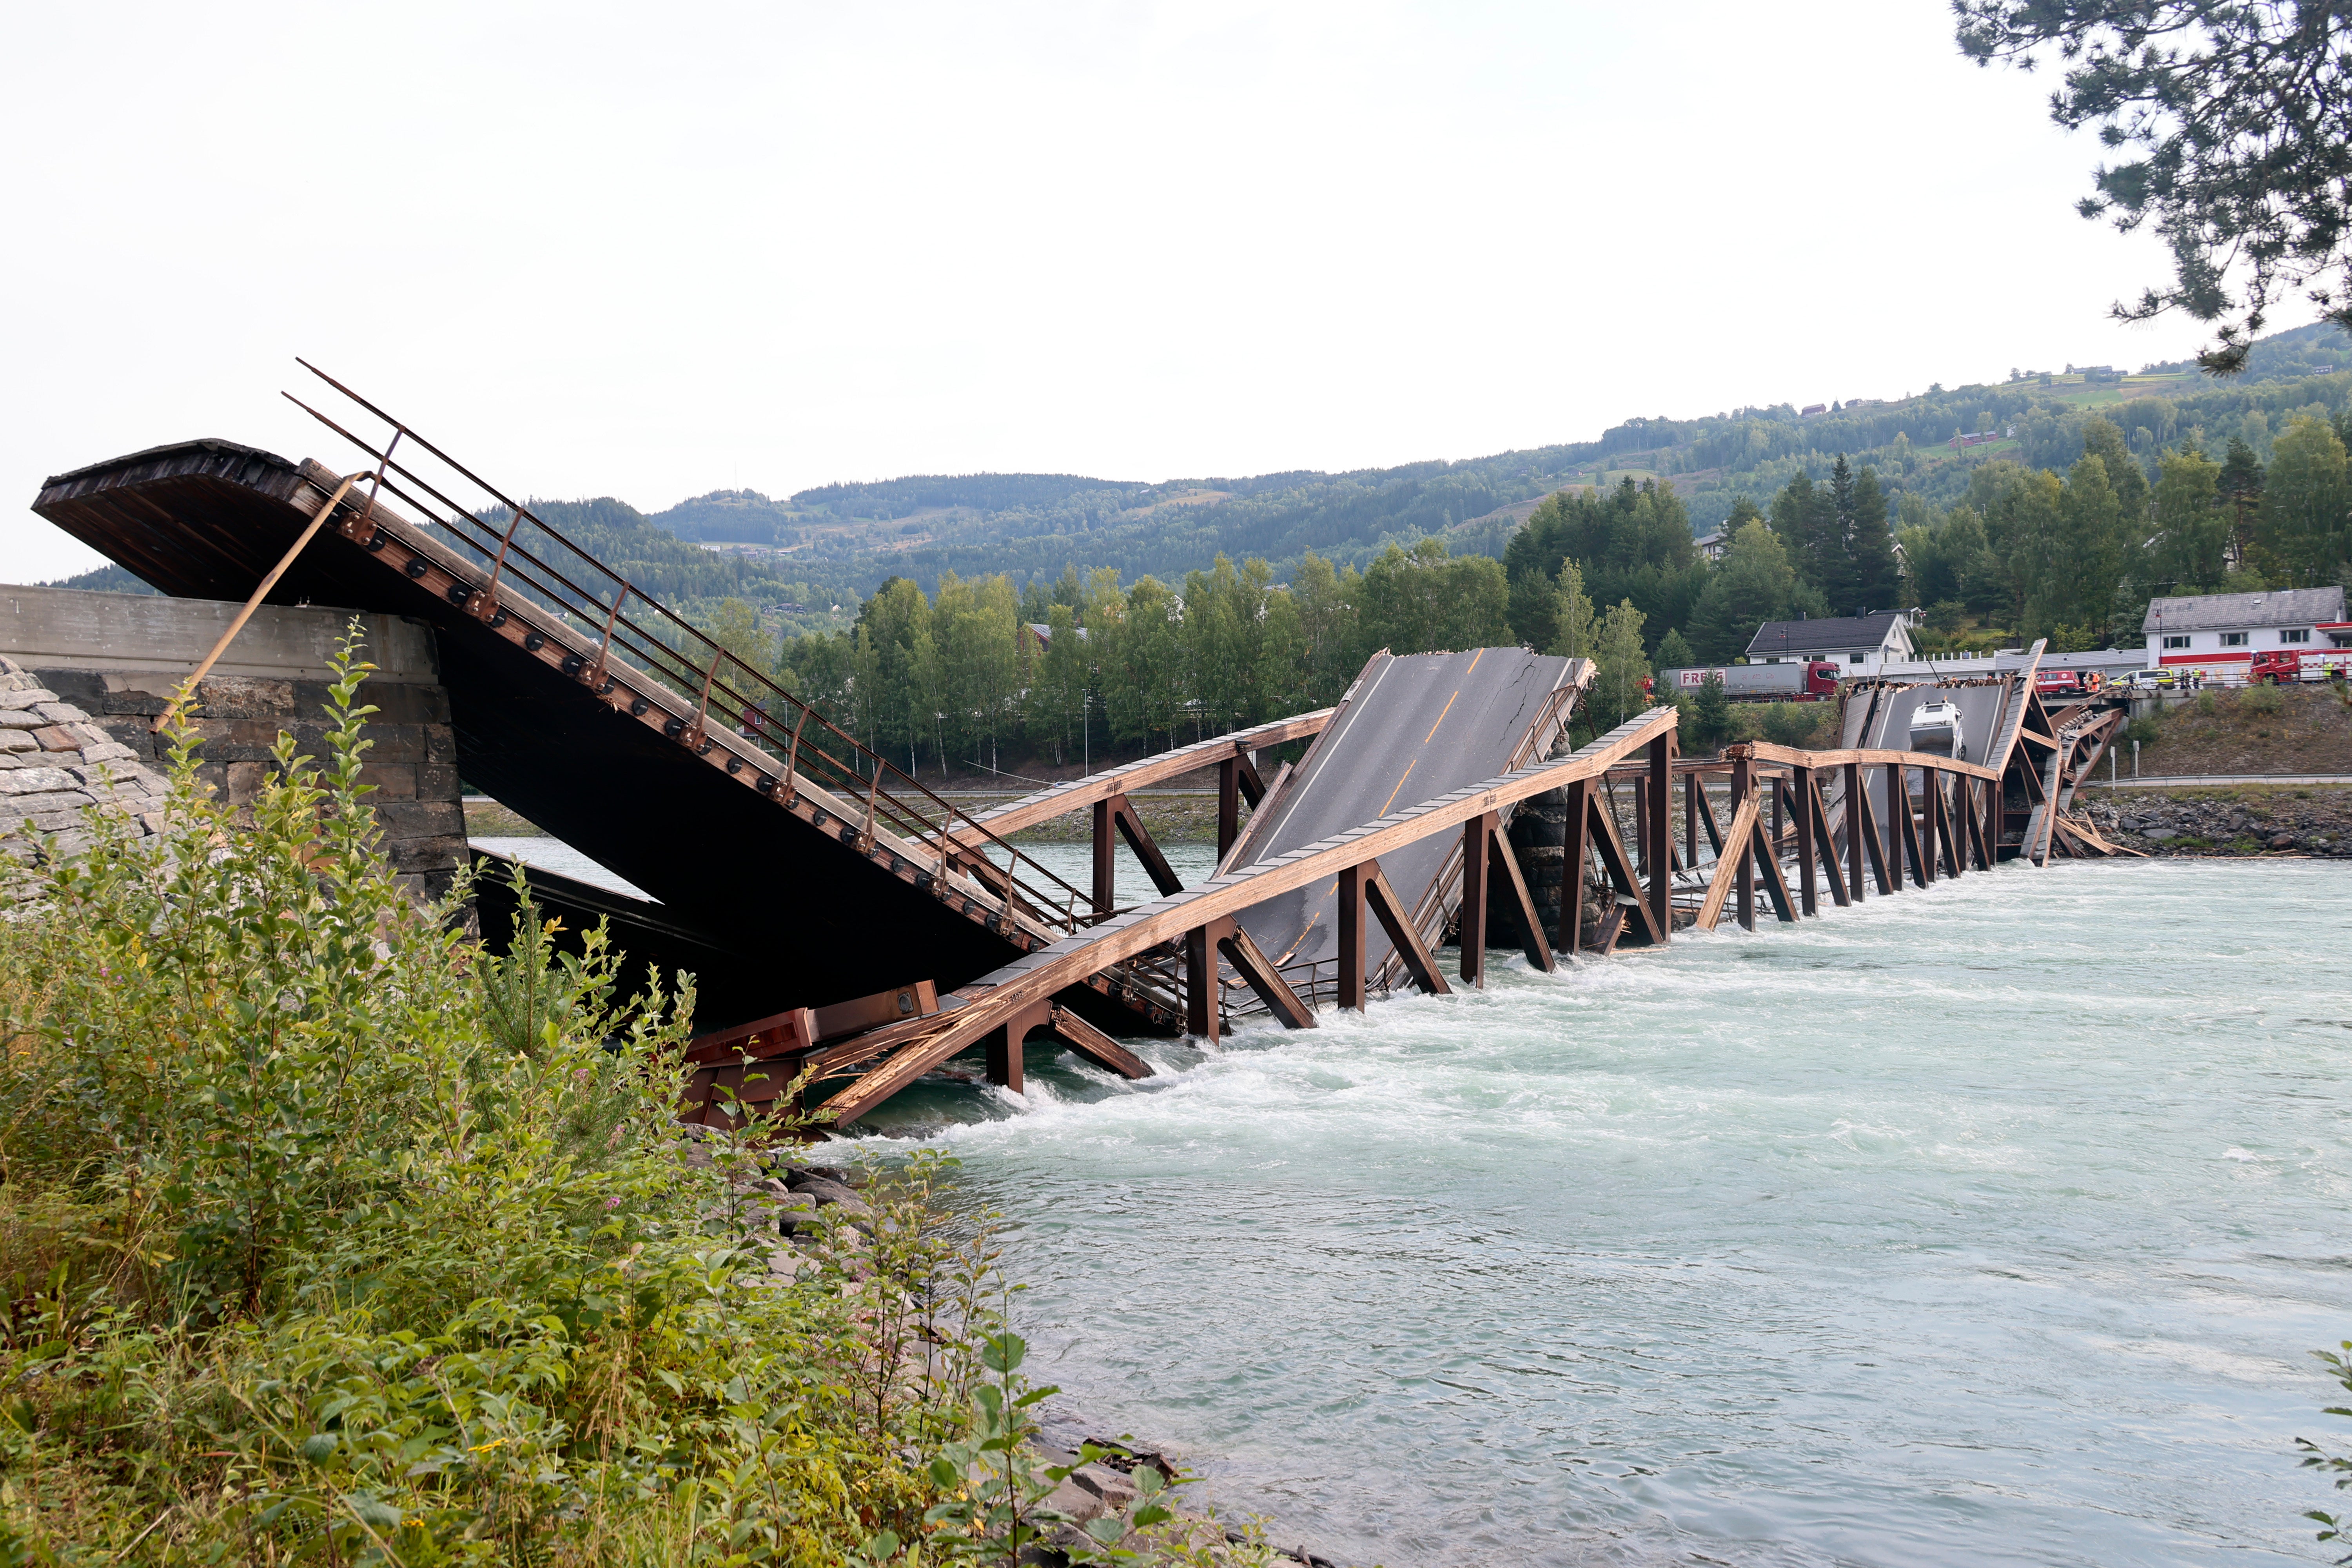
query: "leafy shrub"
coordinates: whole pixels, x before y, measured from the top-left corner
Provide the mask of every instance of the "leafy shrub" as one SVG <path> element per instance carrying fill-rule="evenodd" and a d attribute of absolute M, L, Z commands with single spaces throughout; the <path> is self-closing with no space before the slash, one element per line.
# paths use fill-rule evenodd
<path fill-rule="evenodd" d="M 1763 738 L 1775 744 L 1795 748 L 1807 748 L 1812 745 L 1822 718 L 1834 710 L 1826 704 L 1775 703 L 1764 709 L 1760 726 Z"/>
<path fill-rule="evenodd" d="M 2277 714 L 2285 708 L 2286 698 L 2278 687 L 2271 685 L 2255 685 L 2236 693 L 2234 705 L 2245 712 L 2265 716 Z"/>
<path fill-rule="evenodd" d="M 927 1457 L 972 1439 L 981 1349 L 1001 1330 L 986 1237 L 950 1231 L 928 1198 L 942 1161 L 917 1162 L 901 1184 L 874 1187 L 867 1230 L 831 1226 L 810 1251 L 756 1234 L 760 1148 L 743 1138 L 688 1139 L 673 1121 L 674 1054 L 688 1033 L 690 986 L 621 999 L 601 928 L 576 956 L 557 958 L 528 910 L 523 940 L 499 959 L 457 933 L 457 902 L 420 909 L 398 889 L 362 804 L 362 675 L 345 644 L 323 766 L 278 740 L 271 780 L 242 827 L 195 778 L 193 741 L 177 736 L 167 831 L 148 847 L 101 819 L 87 857 L 25 873 L 0 945 L 0 1563 L 806 1563 L 1003 1557 L 988 1521 L 955 1518 Z"/>

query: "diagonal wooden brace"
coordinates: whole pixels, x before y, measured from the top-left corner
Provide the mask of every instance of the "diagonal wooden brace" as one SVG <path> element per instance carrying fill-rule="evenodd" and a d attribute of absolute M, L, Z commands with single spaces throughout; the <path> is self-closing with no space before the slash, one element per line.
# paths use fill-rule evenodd
<path fill-rule="evenodd" d="M 1824 875 L 1824 880 L 1837 906 L 1847 907 L 1851 901 L 1821 791 L 1818 776 L 1810 777 L 1802 808 L 1811 816 L 1813 847 Z"/>
<path fill-rule="evenodd" d="M 1520 946 L 1531 966 L 1547 973 L 1555 970 L 1555 960 L 1530 891 L 1505 832 L 1498 826 L 1490 829 L 1487 836 L 1490 857 L 1490 876 L 1495 885 L 1508 889 L 1518 912 Z"/>
<path fill-rule="evenodd" d="M 1612 814 L 1597 793 L 1587 794 L 1592 846 L 1618 898 L 1619 908 L 1634 911 L 1628 918 L 1627 934 L 1634 935 L 1638 945 L 1656 945 L 1663 940 L 1652 915 L 1650 900 L 1639 881 L 1618 832 Z"/>
<path fill-rule="evenodd" d="M 1318 1026 L 1313 1010 L 1298 997 L 1244 927 L 1230 918 L 1220 923 L 1223 929 L 1216 939 L 1217 950 L 1286 1028 L 1307 1028 Z"/>
<path fill-rule="evenodd" d="M 1375 860 L 1367 864 L 1363 888 L 1367 907 L 1381 925 L 1415 984 L 1426 994 L 1447 994 L 1452 991 L 1442 973 L 1438 962 L 1403 903 Z"/>

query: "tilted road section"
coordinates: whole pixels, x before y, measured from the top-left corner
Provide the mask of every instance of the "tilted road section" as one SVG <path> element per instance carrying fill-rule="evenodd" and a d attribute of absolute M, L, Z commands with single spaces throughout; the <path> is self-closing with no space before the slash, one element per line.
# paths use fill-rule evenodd
<path fill-rule="evenodd" d="M 1265 864 L 1309 845 L 1513 770 L 1550 753 L 1591 673 L 1590 661 L 1538 655 L 1522 648 L 1486 647 L 1464 652 L 1373 657 L 1310 750 L 1258 811 L 1220 869 L 1228 872 Z M 1238 921 L 1302 996 L 1328 989 L 1339 952 L 1337 875 L 1244 910 Z M 1438 942 L 1459 899 L 1459 842 L 1428 837 L 1386 857 L 1383 868 L 1431 945 Z M 1386 934 L 1376 929 L 1367 935 L 1367 968 L 1377 989 L 1395 982 L 1394 954 Z"/>

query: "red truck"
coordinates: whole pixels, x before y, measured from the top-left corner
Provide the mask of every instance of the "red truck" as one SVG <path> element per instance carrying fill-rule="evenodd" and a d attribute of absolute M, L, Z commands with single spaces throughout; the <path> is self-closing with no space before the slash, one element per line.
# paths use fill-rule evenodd
<path fill-rule="evenodd" d="M 2255 651 L 2251 657 L 2247 678 L 2251 684 L 2280 684 L 2342 679 L 2347 665 L 2341 652 L 2328 658 L 2291 648 Z"/>
<path fill-rule="evenodd" d="M 1731 701 L 1806 701 L 1835 700 L 1839 692 L 1839 665 L 1824 659 L 1771 664 L 1670 668 L 1660 672 L 1659 684 L 1685 697 L 1696 695 L 1710 673 L 1720 679 Z"/>
<path fill-rule="evenodd" d="M 2049 668 L 2037 670 L 2035 684 L 2038 692 L 2044 697 L 2062 696 L 2094 696 L 2101 690 L 2105 683 L 2104 676 L 2098 670 L 2082 670 L 2068 668 Z"/>

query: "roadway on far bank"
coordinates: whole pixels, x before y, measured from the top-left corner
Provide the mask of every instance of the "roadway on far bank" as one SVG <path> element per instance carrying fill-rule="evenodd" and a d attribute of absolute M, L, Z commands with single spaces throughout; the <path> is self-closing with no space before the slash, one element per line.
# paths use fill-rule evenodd
<path fill-rule="evenodd" d="M 2220 775 L 2121 776 L 2111 781 L 2104 777 L 2084 779 L 2080 787 L 2116 788 L 2264 784 L 2273 785 L 2352 785 L 2352 774 L 2227 774 Z"/>

